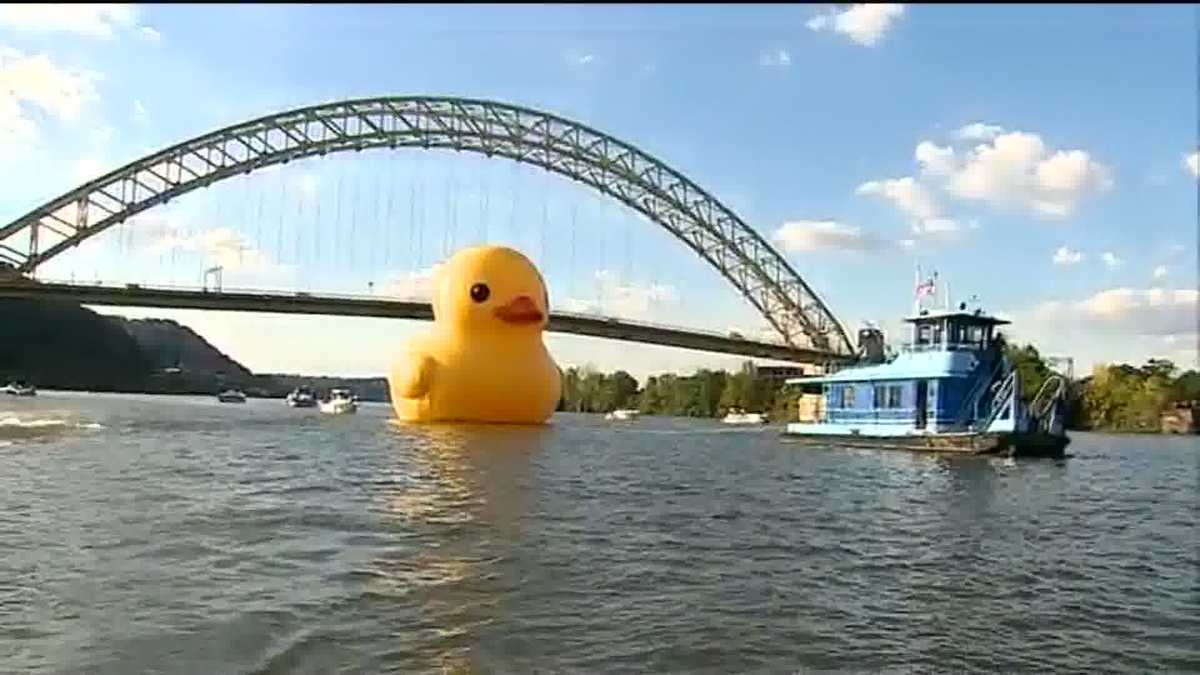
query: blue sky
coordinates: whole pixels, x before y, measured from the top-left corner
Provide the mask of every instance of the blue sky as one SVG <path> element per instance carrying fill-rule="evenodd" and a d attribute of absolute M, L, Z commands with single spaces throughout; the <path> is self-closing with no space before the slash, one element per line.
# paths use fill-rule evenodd
<path fill-rule="evenodd" d="M 630 141 L 687 174 L 777 244 L 852 331 L 865 318 L 896 331 L 898 317 L 910 309 L 915 264 L 937 269 L 959 299 L 978 294 L 985 307 L 1015 319 L 1014 333 L 1088 369 L 1093 362 L 1163 356 L 1191 366 L 1196 358 L 1197 179 L 1194 172 L 1197 137 L 1196 6 L 853 6 L 849 5 L 593 7 L 235 6 L 55 8 L 7 5 L 0 10 L 0 215 L 5 222 L 81 181 L 160 147 L 248 118 L 315 102 L 387 94 L 443 94 L 495 99 L 553 111 Z M 44 275 L 195 284 L 204 266 L 242 248 L 225 284 L 363 293 L 368 285 L 418 292 L 429 266 L 453 246 L 484 239 L 516 244 L 544 267 L 557 305 L 706 328 L 762 328 L 752 310 L 712 272 L 657 227 L 561 178 L 504 161 L 409 151 L 302 162 L 193 193 L 48 265 Z M 397 342 L 422 326 L 397 322 L 171 312 L 255 370 L 382 374 Z M 691 352 L 555 337 L 549 341 L 560 361 L 647 372 L 736 362 Z M 288 345 L 298 330 L 308 336 L 306 344 Z"/>

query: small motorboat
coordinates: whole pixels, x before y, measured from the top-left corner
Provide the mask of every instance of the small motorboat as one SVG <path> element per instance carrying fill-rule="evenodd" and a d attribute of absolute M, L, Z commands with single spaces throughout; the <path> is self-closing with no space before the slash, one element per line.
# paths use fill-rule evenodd
<path fill-rule="evenodd" d="M 313 391 L 306 387 L 298 387 L 288 394 L 286 398 L 287 405 L 294 408 L 305 408 L 316 407 L 317 403 L 317 396 Z"/>
<path fill-rule="evenodd" d="M 759 425 L 768 423 L 768 419 L 766 415 L 762 413 L 748 413 L 736 408 L 729 411 L 726 416 L 722 419 L 722 423 L 736 425 Z"/>
<path fill-rule="evenodd" d="M 615 421 L 631 421 L 637 419 L 640 415 L 640 411 L 635 409 L 619 409 L 608 413 L 604 416 L 606 420 Z"/>
<path fill-rule="evenodd" d="M 34 386 L 27 384 L 21 380 L 17 380 L 6 385 L 1 391 L 9 395 L 21 396 L 26 397 L 36 396 L 36 390 Z"/>
<path fill-rule="evenodd" d="M 245 393 L 237 389 L 229 389 L 223 391 L 218 394 L 218 401 L 225 403 L 246 403 L 246 397 Z"/>
<path fill-rule="evenodd" d="M 351 391 L 347 389 L 331 389 L 329 400 L 323 400 L 319 402 L 319 408 L 320 412 L 328 414 L 353 414 L 358 410 L 357 397 L 353 395 Z"/>

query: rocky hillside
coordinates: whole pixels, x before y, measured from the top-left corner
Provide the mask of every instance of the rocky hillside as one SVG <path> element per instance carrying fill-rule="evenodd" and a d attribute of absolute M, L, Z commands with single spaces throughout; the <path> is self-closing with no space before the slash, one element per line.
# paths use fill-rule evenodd
<path fill-rule="evenodd" d="M 122 319 L 104 317 L 76 304 L 0 298 L 0 381 L 22 379 L 44 388 L 68 388 L 101 391 L 143 391 L 152 372 L 152 364 L 131 334 L 125 330 Z"/>
<path fill-rule="evenodd" d="M 102 315 L 76 304 L 0 298 L 0 385 L 10 380 L 25 380 L 42 388 L 105 391 L 194 394 L 212 394 L 228 387 L 239 387 L 252 396 L 281 398 L 297 386 L 307 386 L 322 394 L 333 388 L 350 388 L 364 401 L 389 401 L 388 390 L 385 378 L 337 378 L 282 374 L 257 375 L 216 348 L 191 329 L 174 321 L 157 319 L 129 320 L 122 317 Z"/>
<path fill-rule="evenodd" d="M 250 370 L 218 350 L 190 328 L 169 320 L 155 319 L 129 320 L 113 317 L 108 318 L 123 322 L 125 330 L 131 335 L 150 360 L 155 370 L 178 369 L 185 373 L 201 373 L 225 378 L 232 382 L 249 381 L 253 376 Z"/>

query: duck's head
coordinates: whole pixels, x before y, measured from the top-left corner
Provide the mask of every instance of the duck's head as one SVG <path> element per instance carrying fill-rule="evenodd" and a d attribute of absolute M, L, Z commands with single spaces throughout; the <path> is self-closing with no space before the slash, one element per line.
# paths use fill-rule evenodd
<path fill-rule="evenodd" d="M 540 273 L 528 258 L 518 251 L 503 246 L 479 246 L 460 250 L 448 259 L 437 274 L 433 299 L 434 320 L 460 330 L 514 331 L 538 334 L 548 323 L 548 293 Z"/>

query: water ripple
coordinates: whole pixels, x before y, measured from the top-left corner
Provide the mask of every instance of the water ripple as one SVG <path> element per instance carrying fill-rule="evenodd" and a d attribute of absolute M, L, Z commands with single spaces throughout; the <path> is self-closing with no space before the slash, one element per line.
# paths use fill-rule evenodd
<path fill-rule="evenodd" d="M 225 407 L 207 399 L 63 395 L 49 392 L 0 415 L 0 547 L 0 663 L 16 672 L 225 672 L 270 673 L 395 672 L 932 670 L 1141 672 L 1199 670 L 1200 598 L 1195 494 L 1198 478 L 1194 439 L 1076 435 L 1069 461 L 960 460 L 864 450 L 848 451 L 795 446 L 770 431 L 734 434 L 712 422 L 648 419 L 616 428 L 594 418 L 561 416 L 550 429 L 411 428 L 390 421 L 386 407 L 365 406 L 357 418 L 332 421 L 263 400 Z"/>

